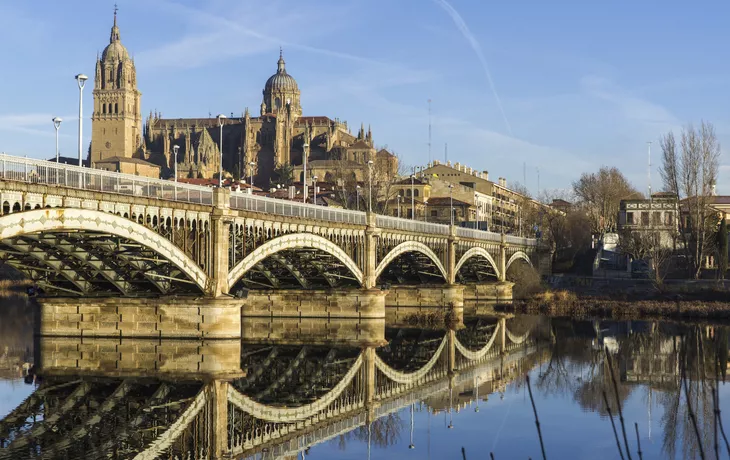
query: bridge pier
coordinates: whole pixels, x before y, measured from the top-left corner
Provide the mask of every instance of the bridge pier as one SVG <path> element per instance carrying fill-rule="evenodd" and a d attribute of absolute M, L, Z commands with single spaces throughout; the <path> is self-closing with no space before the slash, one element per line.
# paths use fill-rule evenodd
<path fill-rule="evenodd" d="M 206 287 L 210 295 L 214 297 L 219 297 L 225 294 L 229 293 L 230 287 L 228 284 L 229 260 L 229 226 L 231 219 L 229 215 L 230 205 L 230 191 L 222 188 L 215 188 L 213 195 L 213 202 L 214 206 L 211 216 L 211 240 L 209 272 L 210 286 Z"/>
<path fill-rule="evenodd" d="M 386 291 L 378 289 L 341 289 L 319 290 L 288 289 L 286 290 L 263 290 L 249 291 L 246 299 L 242 301 L 241 316 L 246 317 L 284 317 L 307 318 L 349 319 L 381 319 L 385 317 L 385 303 Z"/>
<path fill-rule="evenodd" d="M 511 302 L 513 299 L 513 291 L 514 283 L 506 281 L 475 284 L 468 284 L 463 286 L 464 290 L 463 298 L 464 302 L 490 303 Z"/>
<path fill-rule="evenodd" d="M 241 300 L 228 298 L 184 298 L 174 297 L 164 298 L 38 298 L 40 309 L 40 336 L 87 337 L 177 339 L 241 339 Z"/>

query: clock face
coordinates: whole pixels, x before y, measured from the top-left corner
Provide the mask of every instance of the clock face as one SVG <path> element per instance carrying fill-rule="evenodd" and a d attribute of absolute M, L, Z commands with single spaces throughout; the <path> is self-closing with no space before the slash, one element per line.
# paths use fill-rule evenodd
<path fill-rule="evenodd" d="M 111 142 L 107 141 L 105 145 L 107 149 L 111 148 Z"/>

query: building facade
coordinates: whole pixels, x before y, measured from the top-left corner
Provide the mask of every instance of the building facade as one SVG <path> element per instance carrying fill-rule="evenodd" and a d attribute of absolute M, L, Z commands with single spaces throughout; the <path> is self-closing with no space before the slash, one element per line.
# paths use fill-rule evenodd
<path fill-rule="evenodd" d="M 653 193 L 650 199 L 643 199 L 621 200 L 620 205 L 618 228 L 620 234 L 631 232 L 654 233 L 662 247 L 676 249 L 678 230 L 678 209 L 676 196 L 667 192 Z"/>

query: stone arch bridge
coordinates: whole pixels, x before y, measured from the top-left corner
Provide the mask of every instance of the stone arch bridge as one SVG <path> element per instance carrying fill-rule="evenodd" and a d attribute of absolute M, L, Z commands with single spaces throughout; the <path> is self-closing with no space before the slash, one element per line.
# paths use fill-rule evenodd
<path fill-rule="evenodd" d="M 48 296 L 78 296 L 151 297 L 163 295 L 192 294 L 212 297 L 256 290 L 372 288 L 387 285 L 448 285 L 505 281 L 507 273 L 514 264 L 527 264 L 549 271 L 549 257 L 542 257 L 535 240 L 450 226 L 254 196 L 216 188 L 208 188 L 10 156 L 0 154 L 0 259 L 29 276 Z"/>

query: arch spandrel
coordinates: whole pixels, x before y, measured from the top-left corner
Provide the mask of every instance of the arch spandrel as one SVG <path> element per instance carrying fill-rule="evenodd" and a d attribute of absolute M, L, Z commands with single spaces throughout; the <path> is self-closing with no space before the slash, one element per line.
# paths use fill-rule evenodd
<path fill-rule="evenodd" d="M 33 233 L 60 231 L 88 231 L 109 234 L 125 238 L 140 244 L 152 250 L 177 267 L 204 292 L 208 281 L 208 276 L 197 264 L 180 249 L 161 235 L 144 226 L 114 214 L 99 211 L 75 208 L 45 208 L 35 210 L 13 213 L 0 217 L 0 241 Z"/>

